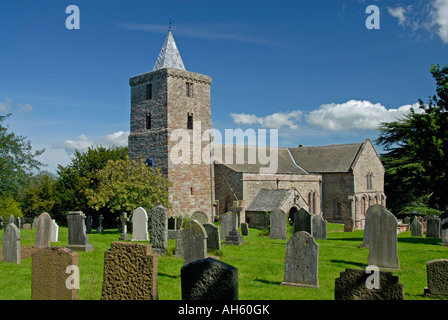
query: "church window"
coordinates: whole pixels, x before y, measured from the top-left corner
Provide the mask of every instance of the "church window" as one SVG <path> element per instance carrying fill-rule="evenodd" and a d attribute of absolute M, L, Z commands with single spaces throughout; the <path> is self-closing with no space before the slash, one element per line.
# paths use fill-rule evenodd
<path fill-rule="evenodd" d="M 193 97 L 193 83 L 189 82 L 186 82 L 186 96 L 189 97 Z"/>
<path fill-rule="evenodd" d="M 145 126 L 146 130 L 150 130 L 151 128 L 151 114 L 149 113 L 147 114 L 146 115 L 146 122 Z"/>
<path fill-rule="evenodd" d="M 188 113 L 187 122 L 187 129 L 193 129 L 193 113 Z"/>
<path fill-rule="evenodd" d="M 341 200 L 339 198 L 335 198 L 333 201 L 333 217 L 336 219 L 341 218 L 342 207 Z"/>
<path fill-rule="evenodd" d="M 373 189 L 373 175 L 372 173 L 368 173 L 367 176 L 367 190 L 369 190 Z"/>
<path fill-rule="evenodd" d="M 150 83 L 151 84 L 147 84 L 146 87 L 146 99 L 148 100 L 152 99 L 152 84 Z"/>

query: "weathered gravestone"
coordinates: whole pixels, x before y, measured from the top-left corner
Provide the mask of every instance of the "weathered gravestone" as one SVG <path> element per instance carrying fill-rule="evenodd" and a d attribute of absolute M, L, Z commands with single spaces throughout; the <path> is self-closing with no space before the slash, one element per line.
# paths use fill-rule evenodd
<path fill-rule="evenodd" d="M 294 214 L 293 235 L 297 232 L 302 231 L 308 232 L 311 236 L 313 234 L 312 230 L 312 226 L 311 219 L 312 215 L 307 211 L 303 208 L 301 208 L 296 212 Z"/>
<path fill-rule="evenodd" d="M 111 249 L 105 251 L 104 260 L 104 269 L 102 293 L 102 300 L 158 300 L 158 259 L 157 255 L 152 254 L 151 245 L 140 243 L 115 241 L 111 243 Z"/>
<path fill-rule="evenodd" d="M 380 205 L 376 205 L 372 210 L 371 215 L 371 224 L 368 231 L 369 233 L 369 248 L 368 265 L 374 265 L 382 268 L 399 269 L 399 260 L 397 254 L 397 227 L 398 225 L 397 220 L 394 215 Z"/>
<path fill-rule="evenodd" d="M 45 248 L 50 246 L 51 238 L 51 233 L 52 223 L 50 215 L 48 213 L 44 212 L 37 217 L 36 223 L 35 246 L 37 248 Z"/>
<path fill-rule="evenodd" d="M 15 224 L 15 219 L 14 215 L 10 215 L 8 219 L 8 224 Z"/>
<path fill-rule="evenodd" d="M 436 259 L 426 263 L 427 273 L 427 277 L 428 287 L 424 289 L 424 295 L 443 296 L 448 296 L 448 259 Z"/>
<path fill-rule="evenodd" d="M 24 223 L 23 226 L 23 230 L 31 230 L 31 224 L 29 223 Z"/>
<path fill-rule="evenodd" d="M 52 218 L 51 223 L 51 242 L 58 242 L 58 230 L 59 232 L 58 226 L 54 218 L 53 220 Z"/>
<path fill-rule="evenodd" d="M 377 207 L 381 205 L 375 204 L 373 205 L 371 205 L 368 209 L 365 216 L 365 221 L 363 237 L 363 241 L 361 245 L 359 246 L 362 248 L 368 248 L 369 246 L 369 231 L 371 224 L 371 215 L 372 211 L 377 210 L 381 210 Z"/>
<path fill-rule="evenodd" d="M 410 218 L 411 217 L 407 216 L 403 219 L 403 223 L 409 225 L 410 223 Z"/>
<path fill-rule="evenodd" d="M 232 221 L 235 221 L 232 218 L 233 213 L 229 211 L 225 213 L 220 216 L 221 224 L 221 239 L 225 239 L 229 234 L 229 233 L 232 229 Z"/>
<path fill-rule="evenodd" d="M 11 223 L 6 226 L 3 235 L 3 261 L 11 263 L 20 264 L 21 262 L 21 256 L 20 235 L 20 231 L 15 224 Z"/>
<path fill-rule="evenodd" d="M 68 244 L 66 247 L 72 250 L 77 251 L 83 251 L 87 252 L 93 250 L 93 245 L 88 243 L 88 237 L 86 233 L 85 226 L 85 214 L 81 211 L 74 211 L 69 213 L 67 216 L 68 236 Z"/>
<path fill-rule="evenodd" d="M 126 212 L 123 212 L 120 218 L 121 222 L 121 226 L 120 230 L 121 234 L 119 238 L 121 240 L 131 240 L 127 232 L 127 222 L 129 221 L 129 217 L 128 217 Z"/>
<path fill-rule="evenodd" d="M 403 284 L 399 284 L 399 276 L 394 276 L 392 272 L 378 271 L 379 275 L 379 288 L 377 289 L 371 286 L 370 287 L 366 284 L 370 281 L 371 273 L 361 269 L 345 269 L 345 271 L 340 273 L 340 277 L 335 279 L 335 300 L 404 300 L 404 288 Z"/>
<path fill-rule="evenodd" d="M 23 224 L 22 221 L 21 217 L 15 217 L 14 220 L 14 224 L 18 227 L 16 228 L 21 229 Z"/>
<path fill-rule="evenodd" d="M 249 236 L 250 234 L 249 227 L 247 223 L 241 223 L 241 234 L 244 236 Z"/>
<path fill-rule="evenodd" d="M 79 278 L 79 267 L 78 269 L 79 258 L 77 253 L 65 248 L 54 246 L 38 250 L 32 254 L 32 269 L 31 300 L 78 300 Z"/>
<path fill-rule="evenodd" d="M 308 232 L 300 231 L 292 235 L 286 245 L 285 258 L 285 268 L 283 285 L 319 288 L 318 279 L 318 261 L 319 247 L 312 236 Z"/>
<path fill-rule="evenodd" d="M 232 213 L 230 217 L 230 227 L 231 229 L 225 239 L 227 239 L 222 243 L 225 245 L 241 245 L 244 243 L 243 238 L 240 233 L 237 229 L 238 221 L 238 216 L 236 213 Z"/>
<path fill-rule="evenodd" d="M 175 248 L 175 256 L 183 257 L 183 229 L 180 229 L 178 233 L 177 231 L 176 237 Z"/>
<path fill-rule="evenodd" d="M 312 234 L 315 239 L 326 240 L 327 238 L 327 221 L 323 219 L 324 218 L 320 215 L 317 214 L 312 216 L 312 226 L 313 234 Z"/>
<path fill-rule="evenodd" d="M 151 223 L 150 224 L 150 242 L 154 253 L 161 255 L 165 254 L 166 250 L 168 246 L 168 209 L 160 205 L 158 205 L 150 210 Z"/>
<path fill-rule="evenodd" d="M 206 231 L 207 235 L 207 250 L 221 250 L 221 243 L 219 231 L 219 227 L 214 225 L 210 223 L 206 223 L 202 225 Z"/>
<path fill-rule="evenodd" d="M 353 232 L 354 230 L 355 223 L 353 218 L 351 217 L 347 217 L 344 222 L 344 232 Z"/>
<path fill-rule="evenodd" d="M 207 258 L 207 233 L 203 226 L 198 221 L 194 220 L 189 220 L 182 232 L 183 253 L 184 259 L 184 265 L 197 260 L 198 260 Z"/>
<path fill-rule="evenodd" d="M 448 246 L 448 210 L 447 210 L 440 215 L 441 222 L 440 229 L 442 241 L 442 245 L 444 246 Z"/>
<path fill-rule="evenodd" d="M 223 262 L 210 258 L 197 260 L 182 266 L 181 271 L 181 280 L 182 300 L 238 300 L 238 269 Z"/>
<path fill-rule="evenodd" d="M 97 229 L 97 233 L 101 233 L 104 232 L 104 229 L 102 225 L 102 222 L 104 219 L 103 215 L 100 215 L 98 218 L 99 225 Z"/>
<path fill-rule="evenodd" d="M 190 218 L 193 220 L 197 220 L 199 222 L 203 225 L 209 222 L 208 216 L 203 212 L 199 211 L 197 211 L 193 213 Z"/>
<path fill-rule="evenodd" d="M 429 216 L 426 221 L 427 223 L 427 228 L 426 237 L 440 238 L 440 219 L 437 217 L 433 216 Z"/>
<path fill-rule="evenodd" d="M 270 222 L 270 238 L 273 239 L 287 239 L 286 232 L 286 221 L 287 217 L 286 213 L 283 209 L 279 208 L 276 208 L 271 211 L 269 216 Z"/>
<path fill-rule="evenodd" d="M 134 210 L 132 217 L 132 223 L 133 227 L 132 232 L 132 241 L 147 241 L 149 240 L 148 233 L 148 217 L 145 209 L 141 207 L 139 207 Z"/>
<path fill-rule="evenodd" d="M 423 237 L 423 224 L 416 218 L 414 218 L 410 226 L 411 232 L 411 236 L 414 237 Z"/>
<path fill-rule="evenodd" d="M 91 234 L 92 232 L 92 216 L 90 215 L 88 215 L 86 221 L 86 234 Z"/>

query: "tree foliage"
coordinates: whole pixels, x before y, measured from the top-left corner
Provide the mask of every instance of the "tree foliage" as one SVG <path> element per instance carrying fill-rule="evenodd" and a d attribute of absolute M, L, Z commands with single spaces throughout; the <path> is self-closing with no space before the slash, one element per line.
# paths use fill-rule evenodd
<path fill-rule="evenodd" d="M 89 200 L 89 204 L 97 210 L 106 207 L 114 213 L 131 212 L 136 208 L 140 206 L 149 209 L 157 205 L 162 205 L 169 208 L 170 206 L 168 188 L 170 184 L 169 182 L 160 170 L 149 167 L 145 164 L 143 159 L 138 161 L 126 159 L 121 161 L 121 160 L 109 161 L 103 169 L 98 172 L 99 183 L 96 190 L 91 189 L 87 190 L 87 196 Z"/>
<path fill-rule="evenodd" d="M 20 208 L 20 204 L 16 201 L 10 196 L 4 195 L 0 195 L 0 216 L 2 216 L 4 221 L 4 226 L 8 220 L 10 215 L 12 215 L 15 217 L 21 217 L 23 216 L 22 212 Z"/>
<path fill-rule="evenodd" d="M 442 68 L 438 65 L 433 65 L 430 71 L 436 82 L 436 94 L 430 97 L 427 105 L 420 99 L 418 111 L 412 109 L 410 113 L 403 118 L 393 122 L 381 124 L 379 128 L 380 132 L 377 142 L 385 147 L 385 152 L 381 157 L 386 170 L 385 183 L 385 191 L 388 196 L 388 206 L 399 212 L 405 208 L 424 205 L 437 210 L 446 210 L 448 198 L 448 181 L 447 177 L 448 157 L 448 65 Z"/>
<path fill-rule="evenodd" d="M 35 217 L 44 212 L 52 213 L 56 200 L 56 191 L 54 187 L 56 180 L 56 176 L 48 172 L 42 172 L 32 177 L 31 177 L 27 186 L 23 188 L 20 196 L 22 209 L 24 216 L 31 217 Z"/>

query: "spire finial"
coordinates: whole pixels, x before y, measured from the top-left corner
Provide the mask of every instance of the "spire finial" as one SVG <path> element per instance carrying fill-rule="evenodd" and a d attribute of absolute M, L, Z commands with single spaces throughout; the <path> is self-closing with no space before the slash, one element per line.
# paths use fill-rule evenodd
<path fill-rule="evenodd" d="M 172 24 L 171 19 L 170 17 L 169 26 L 169 33 L 171 30 L 171 22 Z"/>

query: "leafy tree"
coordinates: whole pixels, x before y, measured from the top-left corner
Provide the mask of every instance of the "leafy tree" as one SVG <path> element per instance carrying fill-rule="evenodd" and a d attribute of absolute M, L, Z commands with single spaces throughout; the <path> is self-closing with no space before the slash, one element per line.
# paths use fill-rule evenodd
<path fill-rule="evenodd" d="M 2 216 L 4 221 L 4 225 L 8 220 L 10 215 L 12 215 L 15 217 L 21 217 L 23 216 L 22 212 L 20 208 L 20 204 L 16 201 L 10 196 L 4 195 L 0 195 L 0 216 Z"/>
<path fill-rule="evenodd" d="M 21 205 L 24 216 L 31 217 L 35 217 L 39 215 L 43 212 L 51 213 L 52 217 L 56 218 L 57 213 L 52 212 L 54 206 L 56 201 L 54 186 L 56 179 L 54 174 L 47 172 L 42 172 L 31 178 L 28 185 L 24 187 L 21 193 Z"/>
<path fill-rule="evenodd" d="M 157 205 L 161 205 L 170 208 L 168 188 L 170 183 L 159 169 L 155 169 L 147 166 L 142 159 L 138 161 L 127 159 L 123 160 L 108 161 L 106 166 L 98 172 L 99 183 L 96 190 L 89 189 L 87 193 L 89 204 L 97 210 L 106 207 L 113 213 L 118 214 L 125 212 L 131 212 L 136 208 L 140 206 L 148 209 Z"/>
<path fill-rule="evenodd" d="M 426 104 L 419 100 L 419 113 L 412 109 L 410 113 L 403 118 L 393 122 L 381 124 L 379 128 L 380 132 L 377 142 L 385 147 L 385 154 L 381 157 L 386 169 L 385 184 L 385 191 L 388 196 L 388 206 L 399 212 L 405 208 L 426 206 L 439 210 L 447 210 L 448 180 L 447 174 L 448 162 L 448 65 L 441 69 L 439 65 L 432 65 L 430 71 L 436 82 L 436 94 L 429 98 L 429 102 Z"/>
<path fill-rule="evenodd" d="M 2 123 L 12 114 L 8 114 L 5 116 L 0 116 L 0 194 L 8 194 L 14 197 L 16 196 L 20 188 L 24 185 L 31 175 L 33 170 L 39 169 L 43 164 L 35 159 L 45 151 L 43 149 L 32 152 L 31 142 L 23 136 L 17 136 L 14 132 L 10 132 L 7 127 Z"/>

